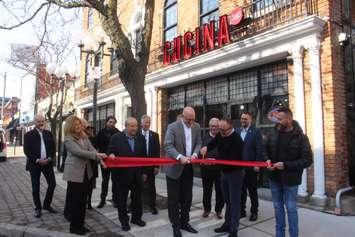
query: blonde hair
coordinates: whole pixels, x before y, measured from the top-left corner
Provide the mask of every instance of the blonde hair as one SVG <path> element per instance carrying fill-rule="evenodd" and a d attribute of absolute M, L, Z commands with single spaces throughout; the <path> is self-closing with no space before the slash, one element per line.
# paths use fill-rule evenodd
<path fill-rule="evenodd" d="M 71 116 L 70 116 L 65 120 L 64 133 L 65 136 L 73 136 L 79 138 L 83 138 L 87 137 L 84 132 L 83 129 L 81 130 L 80 134 L 77 134 L 75 131 L 75 125 L 76 121 L 79 121 L 82 127 L 83 125 L 83 121 L 78 117 L 73 115 Z"/>

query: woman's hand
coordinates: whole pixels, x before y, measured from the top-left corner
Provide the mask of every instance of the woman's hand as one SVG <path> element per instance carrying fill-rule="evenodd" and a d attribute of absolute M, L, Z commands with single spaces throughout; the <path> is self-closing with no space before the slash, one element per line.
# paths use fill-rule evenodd
<path fill-rule="evenodd" d="M 97 153 L 97 155 L 100 159 L 101 160 L 107 158 L 107 155 L 104 153 Z"/>

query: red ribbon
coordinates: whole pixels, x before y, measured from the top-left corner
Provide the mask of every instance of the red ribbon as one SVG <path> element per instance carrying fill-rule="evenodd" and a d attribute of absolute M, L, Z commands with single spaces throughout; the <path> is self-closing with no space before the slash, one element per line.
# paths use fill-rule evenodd
<path fill-rule="evenodd" d="M 180 162 L 176 160 L 169 158 L 157 158 L 127 157 L 109 157 L 104 160 L 105 165 L 109 168 L 135 167 L 157 166 L 168 165 L 180 164 Z M 247 161 L 225 160 L 219 160 L 211 159 L 205 158 L 207 159 L 195 159 L 191 160 L 191 164 L 217 165 L 228 165 L 232 166 L 253 167 L 266 167 L 268 166 L 266 162 L 254 161 Z"/>

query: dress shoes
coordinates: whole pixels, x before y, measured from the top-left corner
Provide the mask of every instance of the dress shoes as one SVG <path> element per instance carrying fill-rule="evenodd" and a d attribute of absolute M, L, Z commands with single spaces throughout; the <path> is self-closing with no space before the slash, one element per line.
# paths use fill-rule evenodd
<path fill-rule="evenodd" d="M 181 228 L 175 227 L 173 229 L 173 237 L 182 237 L 182 235 L 180 229 Z"/>
<path fill-rule="evenodd" d="M 122 230 L 125 231 L 129 231 L 131 228 L 129 224 L 127 223 L 123 224 L 122 225 Z"/>
<path fill-rule="evenodd" d="M 214 230 L 216 233 L 220 233 L 229 232 L 229 226 L 228 225 L 224 223 L 221 227 L 217 228 Z"/>
<path fill-rule="evenodd" d="M 153 215 L 157 215 L 158 214 L 158 210 L 154 207 L 151 208 L 151 212 Z"/>
<path fill-rule="evenodd" d="M 71 233 L 79 235 L 86 235 L 87 232 L 85 228 L 81 227 L 83 228 L 74 228 L 70 227 L 70 233 Z"/>
<path fill-rule="evenodd" d="M 202 217 L 207 218 L 209 216 L 210 212 L 211 211 L 204 211 L 202 215 Z"/>
<path fill-rule="evenodd" d="M 222 219 L 223 217 L 222 212 L 216 212 L 216 216 L 218 219 Z"/>
<path fill-rule="evenodd" d="M 103 208 L 106 204 L 106 202 L 102 200 L 101 200 L 98 206 L 96 207 L 99 208 Z"/>
<path fill-rule="evenodd" d="M 189 223 L 187 223 L 183 225 L 182 224 L 181 229 L 182 229 L 188 232 L 196 234 L 197 232 L 198 234 L 198 231 L 192 227 Z"/>
<path fill-rule="evenodd" d="M 228 236 L 229 237 L 238 237 L 238 236 L 237 232 L 230 232 Z"/>
<path fill-rule="evenodd" d="M 138 220 L 131 220 L 131 223 L 137 225 L 141 227 L 144 227 L 146 224 L 146 222 L 140 219 L 136 219 Z"/>
<path fill-rule="evenodd" d="M 43 208 L 43 209 L 48 211 L 49 212 L 53 214 L 58 213 L 57 211 L 50 206 L 46 207 Z"/>
<path fill-rule="evenodd" d="M 249 219 L 249 221 L 254 222 L 252 221 L 256 221 L 258 217 L 258 214 L 256 213 L 251 213 L 251 215 Z"/>
<path fill-rule="evenodd" d="M 246 216 L 246 212 L 244 211 L 242 211 L 240 215 L 240 219 L 243 218 L 247 217 Z"/>
<path fill-rule="evenodd" d="M 34 213 L 34 217 L 39 218 L 41 217 L 41 210 L 35 210 Z"/>

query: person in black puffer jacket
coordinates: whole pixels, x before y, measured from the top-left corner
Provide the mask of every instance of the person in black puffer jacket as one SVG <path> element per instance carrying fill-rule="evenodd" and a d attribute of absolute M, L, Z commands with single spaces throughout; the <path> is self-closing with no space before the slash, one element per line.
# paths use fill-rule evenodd
<path fill-rule="evenodd" d="M 266 154 L 266 159 L 269 164 L 268 168 L 270 171 L 269 180 L 275 212 L 276 224 L 276 237 L 285 237 L 285 205 L 288 214 L 289 230 L 290 237 L 297 237 L 299 232 L 298 227 L 297 200 L 298 184 L 300 186 L 303 170 L 312 164 L 312 150 L 307 136 L 303 133 L 302 129 L 299 125 L 293 118 L 292 112 L 289 108 L 281 107 L 274 116 L 277 123 L 274 129 L 266 140 L 265 148 Z"/>

